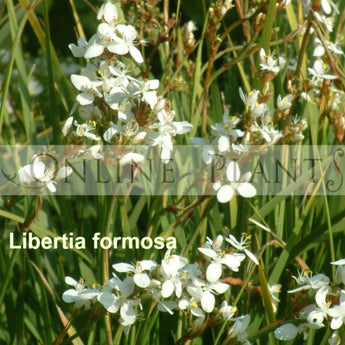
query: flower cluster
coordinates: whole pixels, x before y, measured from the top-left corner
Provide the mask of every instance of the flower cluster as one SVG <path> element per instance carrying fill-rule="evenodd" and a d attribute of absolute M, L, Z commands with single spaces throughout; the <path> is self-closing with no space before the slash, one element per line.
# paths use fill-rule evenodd
<path fill-rule="evenodd" d="M 241 264 L 247 255 L 252 261 L 258 264 L 258 260 L 254 254 L 247 249 L 249 237 L 243 235 L 239 243 L 232 234 L 225 239 L 231 246 L 224 249 L 224 236 L 218 235 L 214 241 L 208 238 L 204 246 L 198 249 L 203 255 L 206 260 L 204 266 L 189 262 L 187 258 L 173 253 L 169 250 L 159 264 L 152 260 L 146 260 L 138 261 L 134 264 L 122 262 L 113 265 L 114 272 L 112 278 L 101 287 L 87 288 L 84 282 L 76 282 L 72 277 L 66 277 L 66 283 L 73 287 L 63 293 L 63 300 L 68 303 L 74 303 L 76 308 L 90 308 L 93 303 L 100 302 L 108 313 L 119 314 L 119 322 L 128 331 L 130 326 L 134 324 L 143 308 L 142 301 L 149 296 L 155 303 L 159 311 L 171 314 L 176 310 L 195 318 L 191 327 L 198 329 L 206 319 L 206 315 L 212 315 L 216 319 L 230 321 L 235 321 L 234 325 L 230 328 L 229 335 L 245 343 L 247 343 L 245 330 L 249 323 L 250 315 L 236 316 L 237 308 L 229 304 L 225 298 L 217 308 L 218 295 L 223 295 L 229 290 L 230 285 L 223 281 L 222 277 L 226 275 L 225 271 L 238 272 Z M 118 276 L 123 274 L 123 280 Z"/>
<path fill-rule="evenodd" d="M 175 113 L 171 108 L 169 100 L 159 95 L 159 80 L 153 79 L 140 79 L 133 76 L 141 73 L 138 66 L 145 61 L 137 45 L 144 42 L 139 40 L 137 30 L 131 25 L 126 25 L 120 22 L 117 7 L 109 0 L 101 6 L 97 17 L 101 22 L 98 26 L 97 31 L 88 42 L 81 36 L 77 45 L 71 43 L 69 47 L 75 57 L 88 59 L 87 66 L 81 69 L 81 74 L 71 74 L 71 82 L 79 92 L 76 98 L 77 104 L 72 113 L 78 108 L 79 116 L 88 122 L 80 124 L 73 117 L 69 117 L 63 129 L 63 133 L 68 143 L 84 143 L 86 139 L 100 141 L 116 145 L 139 145 L 158 146 L 161 150 L 161 159 L 165 164 L 169 161 L 176 135 L 188 133 L 192 129 L 192 125 L 185 121 L 180 122 L 174 121 Z M 138 157 L 138 162 L 144 157 Z"/>
<path fill-rule="evenodd" d="M 309 0 L 302 2 L 304 7 L 305 12 L 309 17 L 310 24 L 309 32 L 305 31 L 304 35 L 310 34 L 314 36 L 313 40 L 314 48 L 312 53 L 313 57 L 310 61 L 311 67 L 307 67 L 307 72 L 310 77 L 307 84 L 301 82 L 303 98 L 308 101 L 315 101 L 322 108 L 322 101 L 326 99 L 323 111 L 328 118 L 337 138 L 338 142 L 342 142 L 344 135 L 345 124 L 344 117 L 344 108 L 341 100 L 344 98 L 344 88 L 337 65 L 340 64 L 339 57 L 344 56 L 344 52 L 341 48 L 342 37 L 335 35 L 333 31 L 335 22 L 335 16 L 339 15 L 339 11 L 333 1 L 327 0 L 323 0 L 315 3 Z"/>
<path fill-rule="evenodd" d="M 335 278 L 332 284 L 330 278 L 323 274 L 312 275 L 310 272 L 300 273 L 298 277 L 293 277 L 299 286 L 288 293 L 293 293 L 307 291 L 309 296 L 313 295 L 315 303 L 308 305 L 301 310 L 298 317 L 306 321 L 296 326 L 290 322 L 276 329 L 275 335 L 278 339 L 287 340 L 295 338 L 298 333 L 303 333 L 305 340 L 308 335 L 307 331 L 309 328 L 318 329 L 325 327 L 327 322 L 333 332 L 329 338 L 329 344 L 334 345 L 339 345 L 343 343 L 338 331 L 345 323 L 345 290 L 339 286 L 345 286 L 345 259 L 341 259 L 330 263 L 337 266 L 335 274 Z"/>
<path fill-rule="evenodd" d="M 206 165 L 214 164 L 215 158 L 223 157 L 225 160 L 225 178 L 221 177 L 215 182 L 213 187 L 217 193 L 217 198 L 219 202 L 223 203 L 231 200 L 236 191 L 242 196 L 248 198 L 252 197 L 256 195 L 256 190 L 249 182 L 251 178 L 250 172 L 241 175 L 238 161 L 248 154 L 252 154 L 252 146 L 261 145 L 261 152 L 265 152 L 265 147 L 279 143 L 297 142 L 303 139 L 303 132 L 307 127 L 306 120 L 295 117 L 287 129 L 286 133 L 276 127 L 277 120 L 285 119 L 292 106 L 292 95 L 289 94 L 283 97 L 279 94 L 276 101 L 277 107 L 274 109 L 267 106 L 268 99 L 258 90 L 254 90 L 247 95 L 239 87 L 239 95 L 244 104 L 245 108 L 243 112 L 240 116 L 230 116 L 228 110 L 224 111 L 222 123 L 217 123 L 211 126 L 211 139 L 207 140 L 203 138 L 191 138 L 191 144 L 202 147 L 202 157 Z M 279 68 L 273 72 L 271 69 L 270 73 L 279 72 Z M 270 65 L 276 65 L 271 60 Z M 268 67 L 263 68 L 266 72 Z"/>

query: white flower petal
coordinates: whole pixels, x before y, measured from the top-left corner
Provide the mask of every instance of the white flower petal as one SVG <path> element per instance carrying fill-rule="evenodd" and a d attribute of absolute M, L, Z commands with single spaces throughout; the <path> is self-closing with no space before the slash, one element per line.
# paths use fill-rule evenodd
<path fill-rule="evenodd" d="M 62 130 L 62 134 L 65 136 L 67 135 L 71 128 L 73 123 L 73 118 L 74 120 L 73 116 L 71 116 L 65 121 L 65 125 L 64 123 Z"/>
<path fill-rule="evenodd" d="M 318 46 L 314 49 L 313 54 L 313 56 L 318 57 L 320 57 L 324 55 L 325 53 L 325 48 L 322 46 Z"/>
<path fill-rule="evenodd" d="M 342 259 L 335 261 L 331 262 L 331 264 L 338 265 L 345 265 L 345 258 L 343 259 Z"/>
<path fill-rule="evenodd" d="M 70 289 L 66 291 L 65 291 L 62 296 L 63 301 L 67 303 L 71 303 L 75 302 L 78 295 L 78 292 L 74 289 Z"/>
<path fill-rule="evenodd" d="M 231 186 L 229 185 L 224 185 L 218 189 L 217 194 L 217 198 L 220 203 L 225 203 L 231 200 L 234 194 L 234 192 Z"/>
<path fill-rule="evenodd" d="M 73 169 L 70 167 L 65 166 L 65 167 L 60 168 L 57 173 L 55 177 L 55 181 L 56 180 L 64 179 L 69 176 L 73 173 Z"/>
<path fill-rule="evenodd" d="M 244 249 L 245 254 L 257 265 L 259 264 L 258 260 L 254 254 L 247 249 Z"/>
<path fill-rule="evenodd" d="M 150 280 L 149 276 L 145 273 L 136 273 L 133 278 L 135 283 L 138 287 L 145 288 L 147 288 L 150 284 Z"/>
<path fill-rule="evenodd" d="M 321 0 L 321 5 L 324 12 L 324 13 L 328 15 L 331 14 L 332 9 L 329 3 L 329 0 Z"/>
<path fill-rule="evenodd" d="M 96 43 L 94 43 L 87 48 L 85 53 L 84 56 L 85 59 L 88 59 L 100 56 L 104 51 L 104 46 Z"/>
<path fill-rule="evenodd" d="M 30 167 L 30 172 L 35 181 L 42 179 L 45 175 L 45 173 L 46 167 L 44 163 L 40 161 L 37 161 L 28 167 Z"/>
<path fill-rule="evenodd" d="M 66 276 L 65 279 L 65 283 L 67 284 L 75 287 L 78 283 L 75 279 L 69 276 Z"/>
<path fill-rule="evenodd" d="M 173 309 L 176 309 L 178 305 L 177 304 L 175 301 L 159 301 L 158 306 L 157 304 L 157 309 L 163 312 L 167 312 L 171 315 L 173 315 Z"/>
<path fill-rule="evenodd" d="M 163 298 L 167 298 L 171 296 L 174 290 L 174 285 L 171 280 L 166 280 L 162 285 L 162 289 L 161 293 Z"/>
<path fill-rule="evenodd" d="M 150 105 L 151 109 L 153 109 L 153 108 L 157 102 L 157 95 L 156 91 L 148 91 L 150 92 L 145 92 L 143 95 L 143 100 Z"/>
<path fill-rule="evenodd" d="M 152 271 L 152 270 L 156 269 L 157 265 L 157 263 L 153 260 L 142 260 L 140 263 L 140 264 L 142 268 L 142 270 L 148 270 Z"/>
<path fill-rule="evenodd" d="M 123 44 L 115 44 L 117 43 L 109 45 L 108 44 L 107 49 L 111 52 L 120 55 L 124 55 L 128 53 L 129 50 L 127 45 Z"/>
<path fill-rule="evenodd" d="M 239 181 L 240 177 L 240 169 L 238 164 L 237 161 L 235 161 L 231 160 L 228 164 L 227 166 L 226 173 L 227 179 L 231 182 L 235 182 Z"/>
<path fill-rule="evenodd" d="M 85 92 L 81 92 L 76 98 L 76 99 L 80 105 L 88 105 L 93 103 L 94 99 L 94 95 L 91 93 Z"/>
<path fill-rule="evenodd" d="M 186 121 L 182 121 L 184 122 L 172 122 L 173 127 L 174 126 L 176 133 L 180 135 L 188 133 L 193 129 L 193 125 L 190 123 Z"/>
<path fill-rule="evenodd" d="M 51 181 L 47 183 L 47 188 L 48 188 L 50 192 L 55 193 L 56 191 L 55 183 L 56 183 L 55 181 Z"/>
<path fill-rule="evenodd" d="M 137 163 L 143 161 L 145 157 L 143 155 L 136 153 L 130 152 L 122 157 L 119 162 L 120 164 L 121 165 Z"/>
<path fill-rule="evenodd" d="M 123 304 L 120 310 L 120 314 L 123 319 L 126 323 L 128 325 L 130 325 L 134 323 L 136 319 L 136 316 L 135 311 L 133 307 L 127 303 Z"/>
<path fill-rule="evenodd" d="M 136 62 L 140 64 L 140 63 L 144 63 L 142 62 L 144 61 L 141 53 L 138 48 L 137 48 L 134 46 L 130 46 L 129 49 L 129 51 L 131 55 Z"/>
<path fill-rule="evenodd" d="M 238 193 L 243 197 L 248 198 L 254 197 L 255 196 L 257 192 L 254 186 L 251 184 L 247 182 L 243 182 L 239 184 L 237 188 Z"/>
<path fill-rule="evenodd" d="M 204 292 L 201 299 L 201 304 L 202 308 L 206 313 L 210 313 L 213 311 L 215 303 L 215 298 L 213 294 L 208 291 L 204 291 Z"/>
<path fill-rule="evenodd" d="M 115 295 L 109 292 L 104 292 L 98 295 L 98 300 L 104 307 L 107 311 L 111 313 L 115 313 L 118 312 L 119 308 Z"/>
<path fill-rule="evenodd" d="M 216 263 L 212 263 L 207 267 L 206 274 L 206 278 L 210 283 L 214 283 L 217 281 L 218 281 L 222 274 L 222 268 L 220 264 Z"/>
<path fill-rule="evenodd" d="M 204 163 L 208 165 L 211 164 L 216 153 L 214 148 L 206 146 L 206 147 L 203 148 L 202 153 L 202 158 L 204 162 Z"/>
<path fill-rule="evenodd" d="M 229 138 L 225 136 L 222 136 L 218 138 L 218 150 L 223 153 L 224 152 L 226 152 L 230 147 L 230 143 Z"/>
<path fill-rule="evenodd" d="M 134 266 L 130 264 L 126 263 L 117 263 L 119 264 L 114 264 L 112 265 L 113 269 L 117 271 L 118 272 L 134 272 Z"/>
<path fill-rule="evenodd" d="M 216 291 L 218 294 L 222 294 L 226 292 L 229 288 L 231 286 L 227 284 L 222 282 L 218 282 L 214 284 L 212 284 L 212 290 Z"/>
<path fill-rule="evenodd" d="M 343 322 L 342 318 L 338 317 L 338 318 L 336 317 L 334 318 L 332 318 L 331 323 L 330 325 L 333 330 L 339 329 L 342 326 Z"/>
<path fill-rule="evenodd" d="M 217 258 L 217 254 L 213 249 L 209 248 L 207 248 L 199 247 L 198 250 L 203 254 L 208 257 L 212 258 L 213 259 Z"/>
<path fill-rule="evenodd" d="M 108 2 L 104 5 L 104 9 L 103 16 L 106 21 L 106 22 L 110 24 L 113 20 L 117 20 L 118 16 L 118 14 L 116 6 L 110 2 Z"/>
<path fill-rule="evenodd" d="M 281 326 L 277 328 L 274 332 L 275 337 L 280 340 L 285 341 L 294 339 L 296 337 L 298 333 L 298 329 L 294 324 L 288 323 L 286 324 Z"/>

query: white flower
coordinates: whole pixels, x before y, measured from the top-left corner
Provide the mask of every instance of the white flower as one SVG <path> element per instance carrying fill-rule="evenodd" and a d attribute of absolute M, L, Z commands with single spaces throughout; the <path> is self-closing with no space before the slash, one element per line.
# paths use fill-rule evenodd
<path fill-rule="evenodd" d="M 339 329 L 344 323 L 345 325 L 345 290 L 341 290 L 339 300 L 340 304 L 328 309 L 328 315 L 332 318 L 331 323 L 330 325 L 332 329 Z"/>
<path fill-rule="evenodd" d="M 187 32 L 193 32 L 197 30 L 197 29 L 196 25 L 194 21 L 191 20 L 189 21 L 188 22 L 184 24 L 184 28 L 186 31 Z"/>
<path fill-rule="evenodd" d="M 290 293 L 293 293 L 304 290 L 312 289 L 316 290 L 324 286 L 328 285 L 330 280 L 329 279 L 326 275 L 322 274 L 318 274 L 314 276 L 308 275 L 301 273 L 300 273 L 298 277 L 293 276 L 299 286 L 300 284 L 301 286 L 295 289 L 287 291 Z"/>
<path fill-rule="evenodd" d="M 266 119 L 267 121 L 263 123 L 259 124 L 256 121 L 251 125 L 250 130 L 250 134 L 254 133 L 259 132 L 262 139 L 264 139 L 267 144 L 272 145 L 279 141 L 283 136 L 282 132 L 281 131 L 274 128 L 272 121 L 269 120 L 271 119 Z"/>
<path fill-rule="evenodd" d="M 100 291 L 96 289 L 90 289 L 86 288 L 84 282 L 78 282 L 70 276 L 66 276 L 65 279 L 66 284 L 70 285 L 74 287 L 74 289 L 70 289 L 64 292 L 62 298 L 66 303 L 75 303 L 75 307 L 78 308 L 85 307 L 87 310 L 91 306 L 91 302 L 95 300 L 100 293 Z"/>
<path fill-rule="evenodd" d="M 198 306 L 198 304 L 199 300 L 198 300 L 193 296 L 190 297 L 192 298 L 183 298 L 179 300 L 178 304 L 178 308 L 181 310 L 189 310 L 193 316 L 199 317 L 203 317 L 205 315 L 203 309 Z"/>
<path fill-rule="evenodd" d="M 316 85 L 321 79 L 325 79 L 332 80 L 337 79 L 337 76 L 328 74 L 325 73 L 325 67 L 322 61 L 320 60 L 316 60 L 314 63 L 313 68 L 308 68 L 308 72 L 312 75 L 312 80 Z"/>
<path fill-rule="evenodd" d="M 114 275 L 114 277 L 107 282 L 106 282 L 104 287 L 103 292 L 98 295 L 98 300 L 105 308 L 108 312 L 112 313 L 116 313 L 120 310 L 120 324 L 126 327 L 130 326 L 136 321 L 137 315 L 134 308 L 135 306 L 140 305 L 140 300 L 134 300 L 129 297 L 134 293 L 135 284 L 133 278 L 129 276 L 122 282 L 118 277 Z"/>
<path fill-rule="evenodd" d="M 126 263 L 122 263 L 114 264 L 112 267 L 118 272 L 133 272 L 134 274 L 133 279 L 135 284 L 139 287 L 143 288 L 147 288 L 150 284 L 150 279 L 147 273 L 142 272 L 145 271 L 152 271 L 157 267 L 157 263 L 152 260 L 144 260 L 140 261 L 137 261 L 136 266 Z"/>
<path fill-rule="evenodd" d="M 88 152 L 94 159 L 99 160 L 103 160 L 104 158 L 103 154 L 99 153 L 101 149 L 101 145 L 93 145 L 88 148 Z"/>
<path fill-rule="evenodd" d="M 282 99 L 280 95 L 278 95 L 277 100 L 277 105 L 279 110 L 284 111 L 290 108 L 291 106 L 292 99 L 292 95 L 290 94 L 288 94 Z"/>
<path fill-rule="evenodd" d="M 72 53 L 74 57 L 82 57 L 85 55 L 87 48 L 88 44 L 83 37 L 80 37 L 77 44 L 79 45 L 76 45 L 72 43 L 68 45 L 68 46 Z"/>
<path fill-rule="evenodd" d="M 248 96 L 245 96 L 243 92 L 241 86 L 239 89 L 239 93 L 242 100 L 244 104 L 247 108 L 254 108 L 258 100 L 259 92 L 260 91 L 254 90 L 251 92 L 250 92 Z"/>
<path fill-rule="evenodd" d="M 223 270 L 223 265 L 227 266 L 227 267 L 233 271 L 238 271 L 241 263 L 245 259 L 245 255 L 239 253 L 231 254 L 224 253 L 220 248 L 223 241 L 223 237 L 219 234 L 216 239 L 213 241 L 209 238 L 203 247 L 199 247 L 198 250 L 204 255 L 212 261 L 208 266 L 206 270 L 206 278 L 209 283 L 213 283 L 217 282 L 220 278 L 222 274 Z"/>
<path fill-rule="evenodd" d="M 260 69 L 263 71 L 267 71 L 272 72 L 276 74 L 280 71 L 281 68 L 279 59 L 275 59 L 273 55 L 274 54 L 270 54 L 266 55 L 265 51 L 262 47 L 259 52 L 260 56 Z"/>
<path fill-rule="evenodd" d="M 169 114 L 164 108 L 157 115 L 158 122 L 157 122 L 149 126 L 149 129 L 157 129 L 157 131 L 152 130 L 150 131 L 147 139 L 149 144 L 152 146 L 156 146 L 157 145 L 161 147 L 161 159 L 164 164 L 168 163 L 170 159 L 171 153 L 173 150 L 173 145 L 172 138 L 178 134 L 183 134 L 187 133 L 192 130 L 193 126 L 189 123 L 187 121 L 179 122 L 172 121 L 175 115 L 175 114 L 172 110 Z"/>
<path fill-rule="evenodd" d="M 119 110 L 121 106 L 127 98 L 128 96 L 126 92 L 123 87 L 113 87 L 110 92 L 111 93 L 104 93 L 104 99 L 111 109 L 115 110 Z"/>
<path fill-rule="evenodd" d="M 103 137 L 106 142 L 111 143 L 112 138 L 115 134 L 119 133 L 123 133 L 123 127 L 120 125 L 115 125 L 114 123 L 110 122 L 110 126 L 109 127 L 104 133 Z"/>
<path fill-rule="evenodd" d="M 144 61 L 142 56 L 139 50 L 134 46 L 134 42 L 137 37 L 137 33 L 134 27 L 130 25 L 120 25 L 122 24 L 116 26 L 115 30 L 116 36 L 114 39 L 114 43 L 111 47 L 111 51 L 108 47 L 110 51 L 119 55 L 124 55 L 129 53 L 137 63 L 141 63 Z"/>
<path fill-rule="evenodd" d="M 205 164 L 208 165 L 212 163 L 214 159 L 216 154 L 216 150 L 213 146 L 207 145 L 205 145 L 202 150 L 202 158 Z M 199 138 L 202 139 L 204 138 Z"/>
<path fill-rule="evenodd" d="M 218 148 L 220 152 L 224 152 L 228 149 L 230 144 L 229 137 L 232 139 L 236 139 L 243 136 L 244 132 L 238 129 L 235 129 L 235 126 L 242 120 L 238 117 L 234 116 L 229 116 L 229 111 L 227 108 L 223 115 L 223 119 L 222 123 L 217 123 L 211 126 L 211 133 L 218 137 Z"/>
<path fill-rule="evenodd" d="M 76 99 L 79 103 L 79 104 L 84 105 L 92 104 L 95 98 L 95 96 L 101 98 L 102 96 L 101 92 L 96 88 L 102 85 L 102 81 L 91 81 L 87 76 L 72 74 L 71 76 L 71 80 L 73 84 L 81 93 L 79 94 L 78 95 Z"/>
<path fill-rule="evenodd" d="M 233 320 L 233 316 L 234 316 L 237 310 L 237 307 L 229 305 L 228 306 L 228 302 L 224 300 L 222 303 L 220 308 L 219 309 L 220 314 L 221 314 L 223 319 L 227 321 L 229 321 Z"/>
<path fill-rule="evenodd" d="M 230 328 L 229 333 L 230 337 L 233 338 L 237 338 L 238 341 L 247 345 L 248 344 L 249 345 L 250 343 L 247 339 L 248 335 L 246 331 L 247 328 L 250 322 L 250 316 L 251 315 L 247 314 L 237 318 L 237 319 L 234 325 Z"/>
<path fill-rule="evenodd" d="M 38 187 L 42 187 L 46 186 L 52 193 L 56 192 L 56 188 L 55 185 L 57 180 L 63 179 L 67 177 L 72 174 L 73 170 L 69 167 L 62 167 L 58 169 L 54 166 L 50 167 L 46 166 L 37 156 L 33 156 L 33 163 L 22 167 L 18 171 L 18 176 L 20 182 L 26 185 L 33 185 Z"/>
<path fill-rule="evenodd" d="M 114 27 L 106 23 L 102 23 L 98 25 L 96 34 L 92 36 L 88 43 L 84 56 L 84 58 L 88 59 L 97 57 L 103 54 L 106 47 L 110 52 L 116 53 L 113 50 L 113 46 L 115 35 L 114 31 Z"/>
<path fill-rule="evenodd" d="M 136 93 L 133 95 L 139 94 L 141 95 L 141 99 L 143 100 L 150 105 L 151 109 L 154 109 L 155 105 L 156 105 L 158 100 L 157 96 L 157 92 L 154 90 L 157 90 L 159 86 L 159 80 L 149 80 L 141 84 L 140 90 Z"/>
<path fill-rule="evenodd" d="M 328 285 L 325 285 L 320 288 L 317 291 L 315 296 L 315 300 L 317 304 L 315 307 L 315 305 L 311 305 L 309 309 L 305 308 L 304 312 L 308 314 L 307 315 L 308 327 L 317 329 L 321 328 L 325 326 L 323 322 L 326 317 L 327 319 L 327 314 L 329 310 L 329 304 L 326 300 L 327 296 L 329 292 L 329 288 Z"/>
<path fill-rule="evenodd" d="M 227 166 L 226 172 L 226 176 L 230 184 L 225 184 L 220 187 L 217 192 L 217 198 L 220 203 L 225 203 L 231 200 L 236 191 L 243 197 L 250 198 L 256 195 L 256 190 L 254 186 L 248 182 L 251 176 L 251 173 L 247 173 L 241 176 L 240 175 L 240 170 L 239 166 L 237 162 L 230 160 Z"/>
<path fill-rule="evenodd" d="M 171 296 L 175 292 L 176 297 L 181 297 L 182 291 L 182 286 L 183 280 L 180 273 L 181 269 L 188 264 L 188 260 L 184 257 L 173 254 L 170 254 L 169 250 L 165 255 L 165 256 L 161 263 L 160 272 L 165 281 L 162 285 L 161 290 L 162 297 L 166 298 Z"/>
<path fill-rule="evenodd" d="M 215 305 L 215 298 L 214 294 L 222 294 L 226 292 L 230 287 L 228 284 L 220 282 L 210 283 L 205 284 L 201 280 L 198 285 L 199 286 L 191 285 L 187 286 L 188 293 L 192 296 L 196 303 L 200 303 L 203 311 L 207 313 L 211 313 L 214 309 Z"/>
<path fill-rule="evenodd" d="M 76 136 L 80 137 L 84 137 L 89 139 L 98 141 L 102 139 L 94 134 L 89 132 L 95 129 L 95 126 L 93 122 L 84 123 L 80 125 L 76 119 L 74 122 L 74 124 L 76 127 L 75 132 Z"/>
<path fill-rule="evenodd" d="M 250 236 L 244 235 L 241 236 L 241 239 L 239 243 L 234 236 L 230 234 L 229 237 L 224 239 L 232 245 L 232 246 L 241 251 L 245 251 L 244 252 L 254 263 L 258 265 L 259 263 L 255 255 L 246 248 L 249 246 L 248 240 L 249 241 L 250 240 Z"/>

